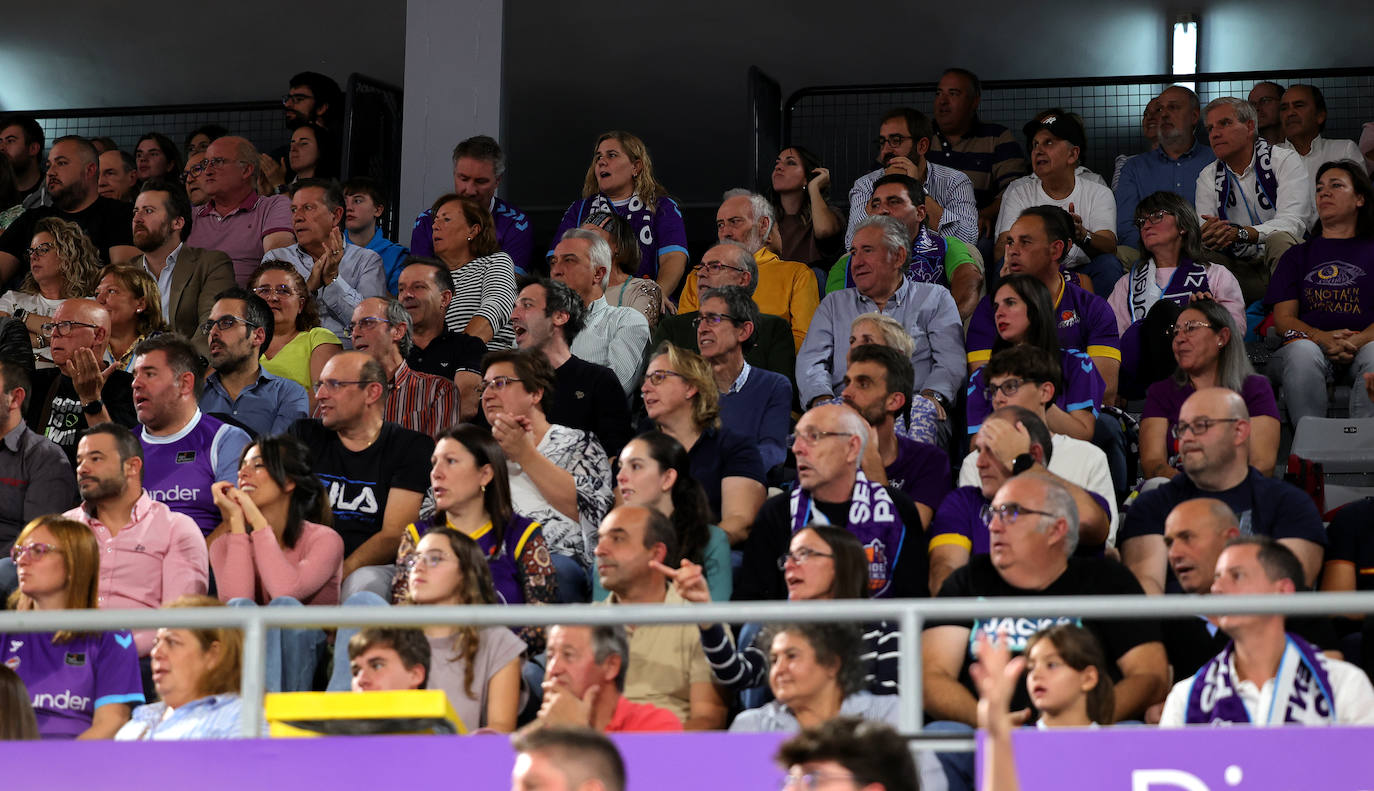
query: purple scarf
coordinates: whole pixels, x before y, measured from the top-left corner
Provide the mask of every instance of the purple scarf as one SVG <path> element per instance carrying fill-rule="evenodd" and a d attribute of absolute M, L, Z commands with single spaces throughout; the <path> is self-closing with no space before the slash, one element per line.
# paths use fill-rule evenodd
<path fill-rule="evenodd" d="M 1170 301 L 1185 308 L 1189 303 L 1193 294 L 1211 291 L 1206 268 L 1203 264 L 1192 261 L 1181 261 L 1158 299 Z M 1148 298 L 1156 283 L 1155 276 L 1157 269 L 1151 260 L 1134 268 L 1130 274 L 1128 304 L 1132 323 L 1142 321 L 1155 301 Z"/>
<path fill-rule="evenodd" d="M 627 204 L 618 209 L 606 195 L 599 193 L 591 198 L 583 200 L 584 210 L 579 221 L 599 212 L 617 215 L 627 221 L 640 245 L 642 257 L 641 264 L 636 276 L 652 279 L 655 275 L 657 267 L 657 258 L 651 254 L 655 249 L 653 229 L 655 214 L 637 194 L 632 195 Z"/>
<path fill-rule="evenodd" d="M 1261 725 L 1284 723 L 1309 724 L 1333 724 L 1336 720 L 1335 703 L 1325 662 L 1318 649 L 1296 635 L 1288 634 L 1285 650 L 1281 658 L 1269 711 L 1253 713 L 1263 718 L 1257 722 L 1237 693 L 1238 681 L 1232 671 L 1233 642 L 1194 675 L 1188 698 L 1185 724 L 1249 723 Z M 1282 706 L 1281 717 L 1273 708 Z"/>
<path fill-rule="evenodd" d="M 947 240 L 932 232 L 923 224 L 911 246 L 911 256 L 905 275 L 907 279 L 913 282 L 937 284 L 949 287 L 945 264 L 947 249 Z M 845 276 L 845 288 L 856 288 L 851 271 L 847 266 Z"/>
<path fill-rule="evenodd" d="M 869 565 L 869 593 L 872 598 L 892 596 L 891 588 L 905 532 L 905 527 L 889 494 L 882 485 L 870 482 L 859 469 L 851 497 L 846 529 L 858 538 L 864 549 Z M 810 494 L 798 486 L 791 492 L 790 507 L 793 534 L 813 523 L 829 524 L 828 519 L 820 511 L 813 509 Z"/>
<path fill-rule="evenodd" d="M 1220 219 L 1237 222 L 1241 225 L 1258 224 L 1266 219 L 1249 210 L 1249 202 L 1245 197 L 1233 194 L 1231 178 L 1227 164 L 1218 158 L 1214 166 L 1214 179 Z M 1254 200 L 1259 210 L 1276 211 L 1277 181 L 1272 162 L 1272 146 L 1262 138 L 1257 138 L 1253 158 L 1253 165 L 1256 175 Z M 1243 202 L 1246 208 L 1246 216 L 1232 219 L 1230 209 L 1236 208 Z M 1252 243 L 1244 247 L 1257 254 L 1258 246 Z"/>

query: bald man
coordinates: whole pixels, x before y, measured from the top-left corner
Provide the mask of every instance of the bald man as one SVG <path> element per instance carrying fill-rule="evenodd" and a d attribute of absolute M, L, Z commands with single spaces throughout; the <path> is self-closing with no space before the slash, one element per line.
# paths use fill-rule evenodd
<path fill-rule="evenodd" d="M 744 569 L 734 593 L 735 600 L 787 598 L 786 580 L 776 561 L 788 551 L 792 534 L 810 523 L 830 524 L 850 530 L 864 546 L 870 561 L 870 596 L 906 598 L 928 596 L 928 564 L 924 536 L 925 523 L 911 499 L 900 490 L 872 482 L 862 472 L 859 465 L 872 436 L 869 424 L 856 410 L 844 404 L 824 404 L 808 410 L 797 423 L 792 447 L 798 464 L 798 483 L 793 492 L 776 495 L 763 504 L 743 545 Z M 867 507 L 851 508 L 857 502 Z"/>
<path fill-rule="evenodd" d="M 132 397 L 132 377 L 109 359 L 108 344 L 111 322 L 107 311 L 94 301 L 87 299 L 67 299 L 54 313 L 49 341 L 55 367 L 36 370 L 32 378 L 33 389 L 26 403 L 26 421 L 31 429 L 46 436 L 64 449 L 74 468 L 78 441 L 88 427 L 110 420 L 132 429 L 139 425 Z"/>
<path fill-rule="evenodd" d="M 241 285 L 246 285 L 251 274 L 261 262 L 266 252 L 295 243 L 289 198 L 284 195 L 261 196 L 257 190 L 259 158 L 256 148 L 245 138 L 229 136 L 215 139 L 206 151 L 205 168 L 197 180 L 208 199 L 196 210 L 191 232 L 186 241 L 187 246 L 222 251 L 233 261 L 236 280 Z"/>
<path fill-rule="evenodd" d="M 1240 395 L 1226 388 L 1206 388 L 1191 395 L 1183 404 L 1177 424 L 1179 451 L 1184 471 L 1165 484 L 1141 495 L 1127 513 L 1117 538 L 1123 561 L 1133 571 L 1147 593 L 1181 592 L 1178 581 L 1168 579 L 1168 554 L 1165 537 L 1165 520 L 1177 504 L 1200 497 L 1214 498 L 1226 504 L 1236 516 L 1240 533 L 1267 535 L 1287 545 L 1301 561 L 1309 587 L 1315 581 L 1326 543 L 1325 529 L 1314 503 L 1304 492 L 1282 481 L 1264 477 L 1248 463 L 1248 443 L 1251 430 L 1249 413 Z"/>

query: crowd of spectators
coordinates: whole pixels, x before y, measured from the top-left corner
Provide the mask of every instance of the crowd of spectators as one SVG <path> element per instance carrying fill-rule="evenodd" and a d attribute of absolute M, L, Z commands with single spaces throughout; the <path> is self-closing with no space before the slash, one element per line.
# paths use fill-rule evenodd
<path fill-rule="evenodd" d="M 183 146 L 151 132 L 129 153 L 71 134 L 49 142 L 31 117 L 0 117 L 0 434 L 0 589 L 17 609 L 205 606 L 642 605 L 764 600 L 855 600 L 853 624 L 721 624 L 391 629 L 275 630 L 268 635 L 268 691 L 442 689 L 469 730 L 523 731 L 516 775 L 548 772 L 547 753 L 601 752 L 587 730 L 801 731 L 779 754 L 797 784 L 842 771 L 904 789 L 915 773 L 971 788 L 969 756 L 858 768 L 846 743 L 879 753 L 896 718 L 897 656 L 916 647 L 891 623 L 863 616 L 864 598 L 1270 593 L 1374 588 L 1373 499 L 1330 519 L 1303 490 L 1275 477 L 1284 425 L 1334 409 L 1374 417 L 1374 151 L 1322 136 L 1327 105 L 1316 86 L 1258 84 L 1248 97 L 1200 98 L 1177 84 L 1150 102 L 1141 121 L 1148 149 L 1118 158 L 1110 178 L 1082 166 L 1088 134 L 1073 111 L 1047 107 L 1014 132 L 978 118 L 979 79 L 953 68 L 942 74 L 931 115 L 903 106 L 876 118 L 875 163 L 835 205 L 829 169 L 800 145 L 779 151 L 768 194 L 725 189 L 716 216 L 717 244 L 692 256 L 681 209 L 654 169 L 646 141 L 620 130 L 598 136 L 584 183 L 556 229 L 542 229 L 497 192 L 508 162 L 496 139 L 473 136 L 453 149 L 453 192 L 429 197 L 407 244 L 385 239 L 378 222 L 390 197 L 372 179 L 339 180 L 339 89 L 321 74 L 296 74 L 284 102 L 288 139 L 269 153 L 219 127 L 196 130 Z M 1335 615 L 1308 620 L 1246 615 L 1201 622 L 989 618 L 927 624 L 921 640 L 925 712 L 946 731 L 1037 720 L 1042 727 L 1223 722 L 1374 723 L 1362 619 Z M 235 733 L 240 637 L 227 630 L 3 635 L 0 656 L 28 687 L 34 717 L 0 731 L 54 738 L 199 738 Z M 1257 373 L 1246 343 L 1273 351 Z"/>

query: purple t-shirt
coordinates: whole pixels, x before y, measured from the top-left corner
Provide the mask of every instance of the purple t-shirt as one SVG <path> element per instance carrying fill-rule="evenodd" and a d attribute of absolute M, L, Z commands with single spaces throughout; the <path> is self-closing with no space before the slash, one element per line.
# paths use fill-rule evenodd
<path fill-rule="evenodd" d="M 90 727 L 96 709 L 107 704 L 122 703 L 134 706 L 144 703 L 137 648 L 128 630 L 79 635 L 66 642 L 53 644 L 53 633 L 21 633 L 0 635 L 0 662 L 14 670 L 26 686 L 35 714 L 40 734 L 47 739 L 73 739 Z"/>
<path fill-rule="evenodd" d="M 1275 268 L 1265 298 L 1267 306 L 1290 300 L 1298 300 L 1298 318 L 1315 328 L 1326 331 L 1341 329 L 1362 330 L 1374 322 L 1374 253 L 1374 240 L 1362 238 L 1348 239 L 1329 239 L 1317 237 L 1286 251 Z"/>
<path fill-rule="evenodd" d="M 981 509 L 987 502 L 979 486 L 966 486 L 957 488 L 946 496 L 933 517 L 929 531 L 929 550 L 945 545 L 963 546 L 972 555 L 988 553 L 990 548 L 988 529 L 981 516 Z"/>
<path fill-rule="evenodd" d="M 916 441 L 897 434 L 898 455 L 892 464 L 886 467 L 889 485 L 904 492 L 916 503 L 927 506 L 933 510 L 938 508 L 950 489 L 951 470 L 948 455 L 938 446 Z"/>
<path fill-rule="evenodd" d="M 1088 408 L 1096 418 L 1105 390 L 1105 384 L 1090 357 L 1082 351 L 1063 349 L 1061 355 L 1062 386 L 1056 395 L 1055 404 L 1067 413 Z M 970 375 L 967 393 L 967 407 L 968 435 L 975 435 L 992 410 L 991 405 L 985 394 L 986 387 L 985 367 L 980 367 Z"/>
<path fill-rule="evenodd" d="M 532 224 L 525 213 L 496 196 L 491 209 L 499 247 L 512 259 L 516 272 L 522 274 L 528 272 L 534 249 Z M 410 255 L 429 257 L 434 255 L 432 238 L 433 210 L 427 210 L 415 219 L 410 244 Z"/>
<path fill-rule="evenodd" d="M 206 536 L 219 525 L 221 517 L 218 507 L 214 504 L 211 486 L 217 481 L 235 481 L 242 452 L 251 439 L 242 429 L 226 424 L 214 417 L 197 412 L 196 417 L 178 433 L 167 436 L 152 436 L 145 427 L 140 435 L 144 456 L 143 484 L 153 499 L 163 502 L 172 510 L 191 517 Z"/>
<path fill-rule="evenodd" d="M 654 213 L 650 214 L 639 196 L 633 196 L 625 202 L 613 203 L 602 194 L 575 201 L 566 211 L 553 237 L 547 256 L 552 256 L 554 248 L 567 230 L 580 226 L 590 214 L 600 211 L 612 211 L 619 216 L 628 220 L 638 239 L 641 256 L 637 277 L 653 279 L 657 276 L 659 257 L 670 252 L 681 252 L 688 255 L 685 227 L 680 209 L 674 200 L 665 196 L 656 202 Z"/>
<path fill-rule="evenodd" d="M 1104 357 L 1120 360 L 1120 344 L 1115 316 L 1106 300 L 1071 283 L 1065 283 L 1065 287 L 1055 307 L 1054 314 L 1060 348 L 1081 350 L 1091 356 Z M 970 320 L 966 340 L 967 359 L 971 364 L 987 362 L 997 337 L 992 299 L 995 294 L 985 296 L 979 303 Z"/>
<path fill-rule="evenodd" d="M 1184 401 L 1196 391 L 1190 382 L 1181 386 L 1170 376 L 1150 386 L 1147 391 L 1141 418 L 1165 418 L 1171 427 L 1177 422 Z M 1271 417 L 1278 421 L 1279 415 L 1272 386 L 1269 380 L 1261 375 L 1253 374 L 1246 377 L 1240 394 L 1244 401 L 1251 417 Z M 1177 451 L 1177 442 L 1170 432 L 1166 432 L 1167 453 L 1171 458 Z"/>

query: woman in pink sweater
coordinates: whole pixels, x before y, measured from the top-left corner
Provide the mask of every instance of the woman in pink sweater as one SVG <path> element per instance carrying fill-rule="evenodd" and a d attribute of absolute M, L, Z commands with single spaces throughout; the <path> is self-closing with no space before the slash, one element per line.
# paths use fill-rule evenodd
<path fill-rule="evenodd" d="M 329 525 L 331 518 L 326 490 L 309 469 L 306 449 L 293 437 L 264 437 L 247 448 L 240 465 L 237 488 L 225 482 L 213 484 L 215 501 L 221 511 L 223 522 L 208 538 L 210 559 L 219 598 L 232 606 L 290 606 L 339 604 L 344 542 Z M 266 681 L 269 692 L 309 690 L 326 644 L 325 633 L 318 629 L 268 631 Z"/>

